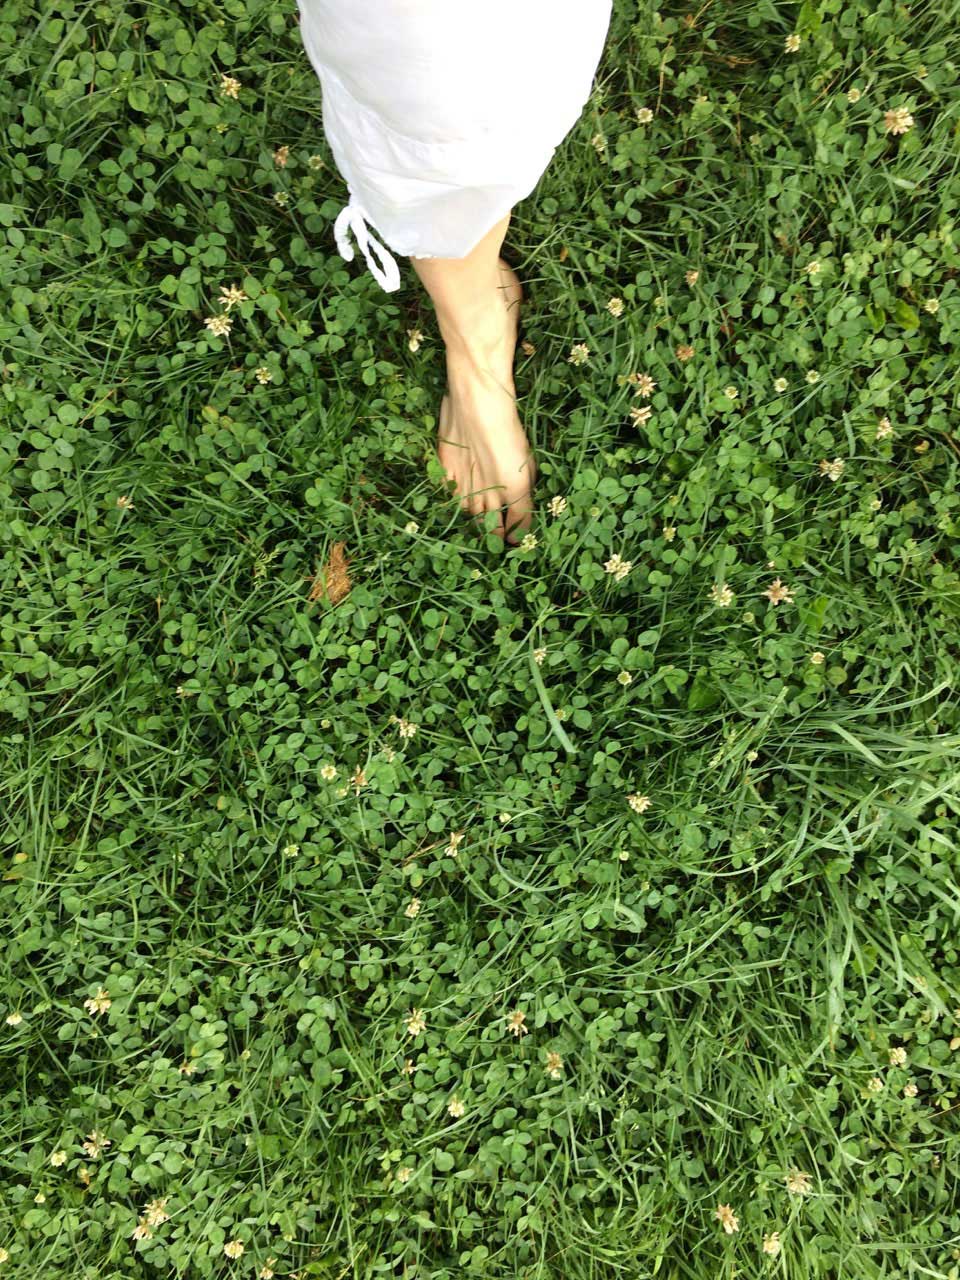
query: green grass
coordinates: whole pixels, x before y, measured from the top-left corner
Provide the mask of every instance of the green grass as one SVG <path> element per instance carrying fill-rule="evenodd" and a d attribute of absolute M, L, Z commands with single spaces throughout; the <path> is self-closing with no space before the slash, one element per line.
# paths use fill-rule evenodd
<path fill-rule="evenodd" d="M 506 250 L 527 288 L 517 390 L 539 465 L 534 548 L 514 551 L 468 529 L 434 459 L 443 352 L 427 299 L 404 263 L 404 289 L 391 296 L 336 254 L 331 225 L 345 194 L 320 131 L 319 88 L 300 45 L 293 5 L 70 3 L 40 10 L 0 3 L 0 405 L 0 814 L 5 914 L 0 1277 L 125 1280 L 277 1277 L 536 1280 L 959 1277 L 960 855 L 958 400 L 960 129 L 958 6 L 747 1 L 660 10 L 619 0 L 592 103 L 513 222 Z M 204 329 L 229 284 L 245 291 L 227 338 Z M 336 604 L 319 588 L 340 543 L 350 588 Z M 134 1236 L 147 1204 L 159 1200 L 168 1217 Z M 900 107 L 914 122 L 898 135 L 884 121 Z M 657 384 L 646 401 L 628 376 L 644 372 Z M 219 92 L 222 73 L 240 80 L 237 100 Z"/>

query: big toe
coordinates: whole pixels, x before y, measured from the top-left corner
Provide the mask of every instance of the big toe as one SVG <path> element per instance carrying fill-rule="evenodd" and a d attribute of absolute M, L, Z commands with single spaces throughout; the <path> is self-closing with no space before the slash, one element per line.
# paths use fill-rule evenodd
<path fill-rule="evenodd" d="M 503 506 L 503 525 L 507 542 L 516 546 L 522 538 L 531 528 L 534 508 L 531 493 L 527 487 L 507 493 Z"/>

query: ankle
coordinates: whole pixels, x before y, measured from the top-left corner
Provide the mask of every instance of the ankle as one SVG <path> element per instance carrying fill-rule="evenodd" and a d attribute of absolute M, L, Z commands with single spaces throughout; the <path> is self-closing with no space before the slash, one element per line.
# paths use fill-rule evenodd
<path fill-rule="evenodd" d="M 444 315 L 438 311 L 438 326 L 448 352 L 454 358 L 464 359 L 482 366 L 502 354 L 507 338 L 507 327 L 505 321 L 505 308 L 499 292 L 490 298 L 477 301 L 469 310 L 459 308 L 456 315 Z"/>

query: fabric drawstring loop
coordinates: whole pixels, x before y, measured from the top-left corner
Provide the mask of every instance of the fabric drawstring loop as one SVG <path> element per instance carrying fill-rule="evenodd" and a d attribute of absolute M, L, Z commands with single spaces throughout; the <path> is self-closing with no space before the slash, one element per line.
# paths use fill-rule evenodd
<path fill-rule="evenodd" d="M 334 226 L 334 233 L 339 252 L 345 261 L 350 262 L 355 258 L 354 249 L 349 239 L 348 232 L 352 232 L 371 273 L 385 291 L 390 292 L 397 290 L 401 282 L 399 268 L 394 258 L 369 230 L 363 211 L 352 199 L 339 213 Z"/>

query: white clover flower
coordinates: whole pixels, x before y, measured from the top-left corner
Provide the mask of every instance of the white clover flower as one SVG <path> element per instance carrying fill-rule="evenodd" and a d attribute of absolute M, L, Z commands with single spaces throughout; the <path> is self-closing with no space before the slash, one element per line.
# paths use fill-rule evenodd
<path fill-rule="evenodd" d="M 899 107 L 885 112 L 884 118 L 885 132 L 897 135 L 905 133 L 914 126 L 914 117 L 906 107 Z"/>
<path fill-rule="evenodd" d="M 609 560 L 605 562 L 604 568 L 607 573 L 613 575 L 617 581 L 622 580 L 630 571 L 632 567 L 632 562 L 624 560 L 619 553 L 615 553 Z"/>

